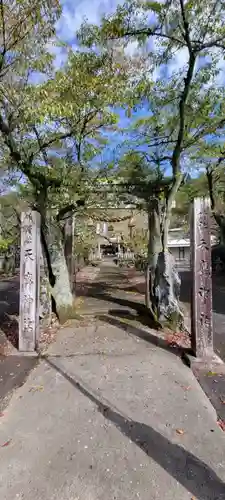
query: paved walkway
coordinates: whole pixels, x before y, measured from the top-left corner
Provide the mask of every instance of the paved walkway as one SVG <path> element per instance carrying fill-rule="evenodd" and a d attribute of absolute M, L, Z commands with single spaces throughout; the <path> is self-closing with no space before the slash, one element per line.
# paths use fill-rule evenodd
<path fill-rule="evenodd" d="M 8 407 L 0 418 L 0 500 L 132 500 L 137 499 L 150 500 L 225 500 L 225 435 L 217 425 L 215 412 L 189 369 L 184 365 L 176 354 L 159 347 L 124 328 L 106 322 L 104 314 L 100 319 L 86 314 L 81 322 L 76 321 L 60 331 L 55 343 L 50 346 L 45 356 L 29 376 L 25 384 L 16 391 Z"/>
<path fill-rule="evenodd" d="M 213 317 L 214 337 L 214 341 L 215 351 L 221 358 L 225 362 L 225 275 L 217 276 L 213 275 Z M 190 314 L 190 310 L 191 294 L 192 284 L 191 273 L 188 271 L 180 273 L 181 277 L 181 300 L 185 305 L 188 314 Z M 144 297 L 145 284 L 144 283 L 145 279 L 142 273 L 137 273 L 133 280 L 134 288 L 136 287 L 142 293 L 142 297 Z M 190 328 L 190 317 L 188 322 Z"/>

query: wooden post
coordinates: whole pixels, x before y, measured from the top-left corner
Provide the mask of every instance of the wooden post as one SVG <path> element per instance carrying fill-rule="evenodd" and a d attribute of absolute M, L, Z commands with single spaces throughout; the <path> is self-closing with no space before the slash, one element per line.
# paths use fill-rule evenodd
<path fill-rule="evenodd" d="M 208 358 L 213 356 L 213 321 L 212 298 L 211 254 L 210 210 L 210 201 L 206 198 L 196 198 L 192 204 L 191 231 L 191 255 L 192 289 L 191 311 L 192 329 L 191 333 L 192 343 L 192 349 L 196 357 L 200 359 Z"/>
<path fill-rule="evenodd" d="M 37 349 L 39 332 L 39 305 L 40 271 L 40 215 L 38 212 L 30 210 L 21 214 L 21 247 L 20 270 L 20 306 L 19 329 L 19 351 L 31 352 Z"/>

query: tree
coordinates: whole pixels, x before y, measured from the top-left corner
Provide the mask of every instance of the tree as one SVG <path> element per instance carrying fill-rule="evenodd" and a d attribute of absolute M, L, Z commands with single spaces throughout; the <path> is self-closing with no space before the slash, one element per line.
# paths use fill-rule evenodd
<path fill-rule="evenodd" d="M 198 148 L 194 150 L 193 156 L 195 161 L 200 168 L 205 170 L 205 174 L 204 177 L 207 185 L 207 189 L 211 204 L 212 213 L 218 227 L 220 243 L 223 245 L 225 244 L 225 172 L 224 168 L 225 162 L 224 137 L 224 128 L 223 126 L 216 131 L 215 137 L 211 136 L 209 140 L 202 140 Z"/>
<path fill-rule="evenodd" d="M 207 164 L 206 171 L 206 175 L 208 183 L 208 189 L 211 203 L 211 207 L 214 218 L 218 226 L 219 230 L 219 239 L 221 244 L 225 246 L 225 178 L 224 165 L 222 165 L 222 160 L 221 163 L 219 158 L 215 164 Z"/>
<path fill-rule="evenodd" d="M 26 181 L 25 189 L 30 201 L 30 206 L 40 212 L 42 243 L 48 267 L 49 280 L 58 312 L 72 307 L 73 300 L 64 253 L 64 230 L 65 220 L 75 210 L 82 210 L 91 188 L 91 181 L 94 175 L 89 175 L 89 169 L 94 157 L 101 152 L 107 140 L 101 133 L 102 128 L 108 129 L 116 124 L 116 115 L 110 108 L 119 100 L 124 88 L 125 70 L 120 69 L 120 64 L 111 54 L 100 56 L 94 52 L 73 52 L 67 46 L 68 58 L 67 63 L 62 70 L 55 71 L 52 65 L 52 58 L 46 48 L 46 42 L 55 41 L 55 22 L 60 14 L 59 2 L 52 0 L 45 2 L 38 1 L 31 5 L 27 0 L 13 3 L 11 10 L 7 1 L 1 1 L 0 18 L 3 37 L 1 51 L 0 80 L 0 125 L 2 160 L 10 168 L 22 173 Z M 32 84 L 32 77 L 35 70 L 43 73 L 44 83 L 37 85 Z"/>
<path fill-rule="evenodd" d="M 171 226 L 176 227 L 180 226 L 189 231 L 190 225 L 190 206 L 193 201 L 195 197 L 204 197 L 208 196 L 208 187 L 206 175 L 203 173 L 194 178 L 187 178 L 183 185 L 182 184 L 176 196 L 174 209 L 173 207 L 172 212 Z"/>
<path fill-rule="evenodd" d="M 193 145 L 198 144 L 201 138 L 209 136 L 224 122 L 221 112 L 224 108 L 224 91 L 216 85 L 219 69 L 220 58 L 224 58 L 224 42 L 225 32 L 224 21 L 225 7 L 223 2 L 212 0 L 203 5 L 202 1 L 169 0 L 165 2 L 148 2 L 141 0 L 130 0 L 119 6 L 114 14 L 103 18 L 100 28 L 84 23 L 80 33 L 80 39 L 89 46 L 99 44 L 104 50 L 116 40 L 126 45 L 135 40 L 144 48 L 146 71 L 137 75 L 135 93 L 128 107 L 137 106 L 138 102 L 148 107 L 148 116 L 137 124 L 146 148 L 153 153 L 157 152 L 157 158 L 159 177 L 156 181 L 155 192 L 150 194 L 151 204 L 149 211 L 149 231 L 152 236 L 149 242 L 149 263 L 151 279 L 152 305 L 154 314 L 161 322 L 176 319 L 178 323 L 182 323 L 182 316 L 178 301 L 180 281 L 168 249 L 168 233 L 174 199 L 183 181 L 185 169 L 189 168 L 189 152 Z M 174 57 L 177 53 L 187 60 L 179 67 L 174 69 Z M 165 175 L 169 168 L 171 176 L 169 180 Z"/>
<path fill-rule="evenodd" d="M 140 208 L 146 211 L 148 218 L 148 239 L 147 250 L 148 256 L 146 274 L 146 305 L 150 310 L 152 315 L 157 322 L 157 297 L 154 290 L 153 271 L 152 272 L 153 263 L 156 267 L 157 262 L 154 263 L 154 258 L 158 259 L 157 245 L 159 244 L 160 232 L 161 229 L 158 214 L 159 201 L 164 202 L 165 197 L 171 183 L 171 178 L 164 178 L 158 164 L 158 155 L 156 160 L 148 156 L 145 152 L 137 151 L 130 151 L 121 158 L 118 168 L 119 175 L 124 180 L 120 184 L 119 188 L 126 192 L 128 202 L 132 200 Z M 156 217 L 158 217 L 159 224 L 156 224 Z M 151 253 L 154 248 L 154 254 Z"/>

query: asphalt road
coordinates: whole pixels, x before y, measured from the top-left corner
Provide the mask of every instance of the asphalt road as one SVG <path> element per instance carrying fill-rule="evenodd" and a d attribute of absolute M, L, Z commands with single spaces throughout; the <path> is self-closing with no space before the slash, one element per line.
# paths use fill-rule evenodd
<path fill-rule="evenodd" d="M 17 277 L 11 277 L 7 279 L 6 278 L 2 279 L 0 277 L 0 317 L 1 315 L 6 313 L 7 314 L 14 315 L 18 314 L 19 310 L 19 276 L 15 276 Z M 0 326 L 1 328 L 1 323 Z"/>
<path fill-rule="evenodd" d="M 17 319 L 19 312 L 19 276 L 10 278 L 6 279 L 0 279 L 0 355 L 3 352 L 2 347 L 4 345 L 6 336 L 13 344 L 16 348 L 16 336 L 18 336 L 18 324 Z"/>

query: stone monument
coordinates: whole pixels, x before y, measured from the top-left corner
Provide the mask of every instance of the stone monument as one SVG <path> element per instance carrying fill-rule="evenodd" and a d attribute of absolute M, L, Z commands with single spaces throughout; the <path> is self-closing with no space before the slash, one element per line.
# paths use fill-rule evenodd
<path fill-rule="evenodd" d="M 38 347 L 39 325 L 39 304 L 40 282 L 40 213 L 29 210 L 21 214 L 21 246 L 20 269 L 20 306 L 19 329 L 19 350 L 25 352 L 32 352 Z"/>
<path fill-rule="evenodd" d="M 210 219 L 210 200 L 206 198 L 196 198 L 192 204 L 191 223 L 191 259 L 192 285 L 191 315 L 192 325 L 191 337 L 192 339 L 192 349 L 197 359 L 201 359 L 212 358 L 214 354 L 213 347 L 213 331 L 212 288 L 211 257 L 211 242 Z"/>

